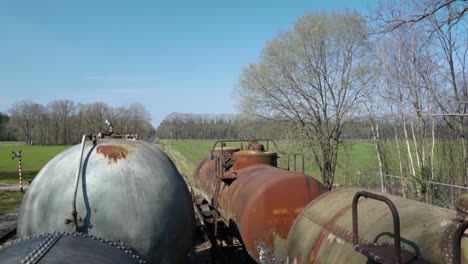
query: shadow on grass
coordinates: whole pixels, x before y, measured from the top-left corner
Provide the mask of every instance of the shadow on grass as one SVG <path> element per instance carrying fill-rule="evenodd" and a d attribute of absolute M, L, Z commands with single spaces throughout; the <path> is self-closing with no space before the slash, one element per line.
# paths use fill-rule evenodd
<path fill-rule="evenodd" d="M 19 179 L 18 172 L 0 172 L 0 183 L 15 184 L 19 184 Z M 29 180 L 31 180 L 37 175 L 38 171 L 23 171 L 22 178 L 23 176 L 23 183 L 26 184 L 27 184 Z"/>

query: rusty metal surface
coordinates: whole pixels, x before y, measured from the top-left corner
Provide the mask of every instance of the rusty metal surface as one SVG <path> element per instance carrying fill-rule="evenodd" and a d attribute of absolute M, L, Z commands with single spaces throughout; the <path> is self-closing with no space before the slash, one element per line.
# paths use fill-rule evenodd
<path fill-rule="evenodd" d="M 234 221 L 238 228 L 248 252 L 256 261 L 265 263 L 282 261 L 286 239 L 292 224 L 304 207 L 311 201 L 327 190 L 320 182 L 309 176 L 276 168 L 268 165 L 254 165 L 238 171 L 237 179 L 228 188 L 224 188 L 221 194 L 220 207 L 225 216 Z"/>
<path fill-rule="evenodd" d="M 218 178 L 215 173 L 215 160 L 205 159 L 200 162 L 195 172 L 195 184 L 206 201 L 211 202 L 216 201 L 215 205 L 226 224 L 235 223 L 239 231 L 245 246 L 250 255 L 259 263 L 280 262 L 284 254 L 284 247 L 288 232 L 294 220 L 304 207 L 312 200 L 327 190 L 320 182 L 313 178 L 302 174 L 288 171 L 264 164 L 255 164 L 264 162 L 271 163 L 273 156 L 276 160 L 276 153 L 264 152 L 255 151 L 255 156 L 248 150 L 247 155 L 242 156 L 244 151 L 240 151 L 233 154 L 236 159 L 234 169 L 239 157 L 245 157 L 250 166 L 236 171 L 236 179 L 227 183 Z M 248 161 L 252 156 L 258 160 Z"/>
<path fill-rule="evenodd" d="M 195 185 L 198 189 L 203 198 L 207 201 L 211 203 L 214 196 L 215 191 L 216 187 L 216 184 L 221 184 L 219 180 L 216 176 L 215 167 L 215 160 L 210 159 L 206 157 L 199 163 L 195 171 L 194 175 L 194 179 Z"/>
<path fill-rule="evenodd" d="M 236 152 L 232 155 L 235 160 L 233 170 L 236 171 L 253 165 L 262 164 L 270 165 L 276 167 L 277 163 L 277 153 L 273 152 L 267 152 L 259 150 L 245 150 Z"/>
<path fill-rule="evenodd" d="M 235 152 L 239 151 L 240 149 L 241 148 L 225 146 L 223 147 L 218 147 L 214 148 L 212 155 L 223 156 L 230 156 Z"/>
<path fill-rule="evenodd" d="M 165 263 L 180 263 L 185 261 L 192 242 L 194 224 L 193 223 L 194 216 L 192 202 L 186 185 L 181 176 L 169 158 L 155 146 L 141 141 L 133 141 L 122 139 L 103 139 L 97 141 L 97 147 L 90 142 L 86 142 L 76 204 L 78 224 L 77 231 L 103 237 L 115 241 L 121 241 L 133 247 L 147 257 L 150 262 Z M 49 232 L 53 230 L 71 232 L 73 227 L 64 220 L 70 218 L 70 214 L 75 184 L 75 175 L 78 170 L 78 161 L 80 157 L 80 146 L 77 145 L 66 150 L 50 161 L 38 174 L 23 198 L 18 219 L 18 235 L 23 236 Z"/>
<path fill-rule="evenodd" d="M 363 255 L 353 250 L 352 241 L 352 203 L 354 195 L 363 189 L 354 189 L 337 189 L 321 196 L 309 204 L 299 216 L 295 222 L 288 236 L 287 247 L 288 261 L 300 263 L 365 263 L 368 259 Z M 447 243 L 449 236 L 453 236 L 452 227 L 457 224 L 455 211 L 395 196 L 378 193 L 390 199 L 395 205 L 399 213 L 402 249 L 413 253 L 432 263 L 448 263 L 444 257 L 447 253 Z M 358 206 L 359 218 L 359 244 L 385 243 L 392 244 L 394 239 L 393 234 L 393 224 L 391 213 L 386 204 L 377 201 L 366 199 L 361 199 Z"/>
<path fill-rule="evenodd" d="M 132 151 L 132 148 L 128 146 L 116 145 L 101 145 L 97 147 L 96 151 L 98 154 L 102 154 L 104 156 L 108 159 L 108 165 L 112 162 L 117 163 L 118 160 L 122 159 L 126 159 L 130 151 Z"/>

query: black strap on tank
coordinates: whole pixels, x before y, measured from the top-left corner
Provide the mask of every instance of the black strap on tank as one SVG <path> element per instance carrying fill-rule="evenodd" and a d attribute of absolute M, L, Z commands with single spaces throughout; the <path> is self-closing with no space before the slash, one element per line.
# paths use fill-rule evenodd
<path fill-rule="evenodd" d="M 45 256 L 50 249 L 60 240 L 63 235 L 60 233 L 51 233 L 53 234 L 48 234 L 46 239 L 41 242 L 38 247 L 28 254 L 21 262 L 21 263 L 34 264 L 39 262 L 43 256 Z"/>

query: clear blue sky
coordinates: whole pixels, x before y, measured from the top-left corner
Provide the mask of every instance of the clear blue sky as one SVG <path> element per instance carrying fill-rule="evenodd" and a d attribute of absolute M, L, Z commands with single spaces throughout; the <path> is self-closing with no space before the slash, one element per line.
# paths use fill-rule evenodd
<path fill-rule="evenodd" d="M 113 106 L 124 106 L 136 102 L 142 103 L 151 113 L 153 126 L 157 127 L 164 117 L 172 112 L 211 113 L 236 113 L 236 108 L 232 99 L 233 89 L 237 82 L 242 66 L 256 61 L 262 48 L 277 32 L 290 29 L 294 21 L 307 12 L 315 12 L 347 9 L 365 12 L 371 0 L 328 0 L 314 1 L 256 0 L 140 1 L 40 1 L 0 0 L 0 112 L 6 112 L 16 100 L 27 99 L 45 105 L 54 99 L 69 99 L 76 102 L 87 103 L 100 101 Z"/>

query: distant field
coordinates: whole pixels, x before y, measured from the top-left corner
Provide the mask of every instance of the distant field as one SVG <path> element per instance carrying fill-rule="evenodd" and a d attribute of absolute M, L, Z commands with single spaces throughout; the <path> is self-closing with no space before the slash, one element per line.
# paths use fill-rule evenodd
<path fill-rule="evenodd" d="M 5 183 L 18 183 L 18 159 L 12 159 L 12 151 L 17 151 L 22 150 L 23 177 L 25 182 L 36 175 L 39 171 L 48 161 L 61 152 L 70 146 L 31 146 L 16 142 L 0 142 L 0 182 Z"/>
<path fill-rule="evenodd" d="M 355 175 L 359 173 L 360 170 L 369 170 L 378 171 L 378 165 L 373 145 L 371 143 L 356 141 L 352 141 L 350 142 L 345 142 L 343 146 L 340 150 L 336 172 L 335 184 L 343 184 L 353 179 Z M 195 165 L 204 157 L 206 156 L 213 147 L 214 141 L 174 141 L 168 140 L 164 143 L 171 145 L 184 156 Z M 307 174 L 321 180 L 318 168 L 313 160 L 305 159 L 305 170 Z M 287 155 L 280 155 L 279 166 L 285 168 L 287 167 Z M 283 152 L 288 152 L 287 147 L 282 146 L 282 142 L 277 142 L 279 150 Z M 297 159 L 297 171 L 302 169 L 301 160 Z M 239 147 L 241 143 L 230 143 L 227 145 Z M 293 167 L 293 161 L 291 157 L 290 166 L 291 170 Z M 296 152 L 293 150 L 288 150 L 292 153 Z"/>
<path fill-rule="evenodd" d="M 22 197 L 23 197 L 23 193 L 19 191 L 10 191 L 0 190 L 0 215 L 2 215 L 13 211 L 17 209 L 21 203 Z"/>

